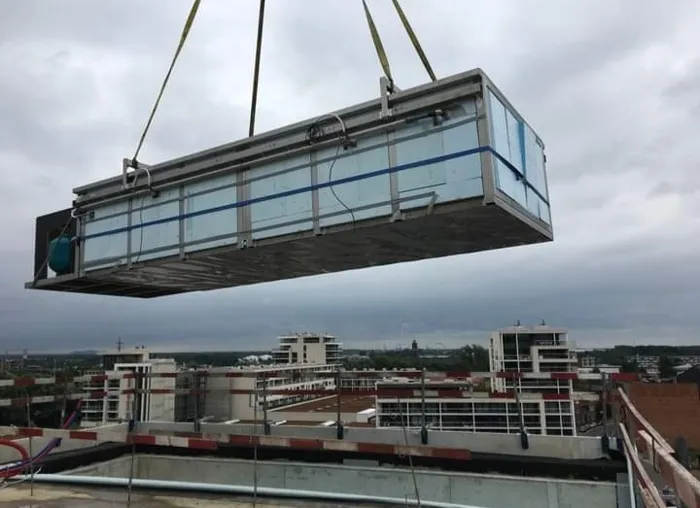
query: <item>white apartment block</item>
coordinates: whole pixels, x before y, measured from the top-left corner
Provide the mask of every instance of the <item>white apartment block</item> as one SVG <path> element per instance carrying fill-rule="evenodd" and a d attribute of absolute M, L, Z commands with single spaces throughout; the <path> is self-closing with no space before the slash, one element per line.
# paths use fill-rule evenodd
<path fill-rule="evenodd" d="M 84 399 L 82 408 L 83 416 L 82 425 L 88 427 L 129 420 L 133 415 L 137 421 L 161 421 L 172 422 L 175 418 L 175 402 L 176 364 L 173 359 L 152 359 L 148 350 L 142 347 L 132 349 L 108 351 L 102 355 L 104 370 L 85 373 L 89 375 L 117 375 L 118 373 L 131 372 L 144 375 L 136 379 L 119 378 L 84 384 L 81 389 L 86 392 L 106 392 L 104 397 Z M 151 393 L 150 390 L 165 391 L 171 389 L 172 393 Z M 151 374 L 164 374 L 169 377 L 147 377 Z M 135 389 L 137 393 L 123 393 Z"/>
<path fill-rule="evenodd" d="M 268 390 L 328 390 L 329 396 L 333 394 L 336 386 L 336 366 L 310 363 L 293 365 L 276 365 L 256 367 L 217 367 L 211 368 L 205 382 L 207 393 L 204 404 L 205 416 L 222 420 L 239 420 L 245 421 L 263 418 L 263 393 Z M 268 410 L 320 397 L 318 395 L 270 394 L 265 396 Z M 258 392 L 257 397 L 253 392 L 256 388 Z M 255 414 L 256 400 L 258 410 Z"/>
<path fill-rule="evenodd" d="M 584 368 L 589 368 L 591 369 L 596 367 L 598 363 L 596 357 L 590 354 L 586 351 L 577 351 L 577 355 L 579 367 Z"/>
<path fill-rule="evenodd" d="M 376 370 L 366 368 L 362 370 L 344 371 L 341 380 L 341 390 L 374 390 L 378 382 L 395 381 L 420 377 L 421 370 L 412 368 L 400 369 L 388 369 Z"/>
<path fill-rule="evenodd" d="M 489 348 L 490 371 L 542 373 L 549 372 L 577 372 L 577 361 L 574 342 L 568 339 L 568 331 L 563 328 L 557 328 L 543 325 L 534 327 L 516 326 L 501 329 L 491 334 Z M 522 380 L 513 380 L 496 378 L 491 381 L 492 390 L 498 392 L 513 390 L 516 384 L 521 391 L 533 391 L 541 393 L 571 393 L 574 388 L 571 380 L 532 379 Z"/>
<path fill-rule="evenodd" d="M 341 361 L 342 344 L 336 340 L 334 336 L 325 334 L 303 333 L 298 334 L 291 334 L 278 337 L 279 342 L 279 346 L 272 351 L 273 362 L 277 364 L 306 364 L 329 365 L 339 364 Z"/>
<path fill-rule="evenodd" d="M 566 379 L 514 379 L 492 378 L 491 393 L 473 391 L 473 387 L 463 387 L 461 394 L 453 382 L 426 381 L 425 420 L 427 425 L 436 430 L 470 430 L 476 432 L 496 432 L 511 433 L 520 431 L 520 417 L 515 392 L 519 395 L 523 426 L 530 434 L 555 435 L 577 435 L 574 418 L 573 381 Z M 577 362 L 573 342 L 568 340 L 567 330 L 543 325 L 534 327 L 515 326 L 499 330 L 491 335 L 489 347 L 490 371 L 546 373 L 553 372 L 577 372 Z M 377 389 L 405 386 L 410 397 L 376 397 L 376 426 L 405 426 L 409 428 L 420 428 L 423 419 L 420 381 L 398 382 L 381 381 L 376 383 Z"/>
<path fill-rule="evenodd" d="M 521 421 L 516 397 L 494 396 L 487 392 L 472 392 L 459 396 L 427 396 L 425 400 L 425 422 L 429 429 L 436 430 L 507 433 L 519 433 Z M 544 435 L 575 435 L 573 407 L 568 400 L 547 400 L 543 394 L 533 393 L 522 393 L 520 397 L 523 424 L 528 433 Z M 378 397 L 376 401 L 376 427 L 403 427 L 414 430 L 422 427 L 423 417 L 419 383 L 415 382 L 408 383 L 377 383 L 377 389 L 385 388 L 414 387 L 413 395 L 408 397 Z M 443 389 L 454 390 L 455 383 L 443 382 L 426 382 L 427 395 Z"/>

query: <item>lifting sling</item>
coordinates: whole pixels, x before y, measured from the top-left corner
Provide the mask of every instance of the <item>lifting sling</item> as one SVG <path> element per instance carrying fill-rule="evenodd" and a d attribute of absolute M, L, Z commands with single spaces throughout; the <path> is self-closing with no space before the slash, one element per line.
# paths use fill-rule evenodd
<path fill-rule="evenodd" d="M 389 82 L 390 92 L 394 87 L 394 82 L 390 66 L 387 55 L 370 11 L 366 2 L 366 0 L 362 0 L 363 8 L 374 47 L 383 71 Z M 425 69 L 432 81 L 436 81 L 436 76 L 419 41 L 398 0 L 392 0 L 395 9 L 409 38 Z"/>
<path fill-rule="evenodd" d="M 152 109 L 132 160 L 134 165 L 137 166 L 137 158 L 143 145 L 146 136 L 149 130 L 174 67 L 189 34 L 192 25 L 196 16 L 201 0 L 194 0 L 181 34 L 180 40 L 166 75 L 163 82 L 156 100 Z"/>
<path fill-rule="evenodd" d="M 155 102 L 143 131 L 131 162 L 134 167 L 138 167 L 137 159 L 143 146 L 147 134 L 149 130 L 177 60 L 184 46 L 196 16 L 201 0 L 194 0 L 181 34 L 179 42 Z M 260 0 L 257 33 L 255 59 L 249 128 L 249 136 L 253 136 L 254 132 L 257 102 L 265 5 L 265 0 Z M 394 81 L 387 55 L 368 6 L 366 0 L 362 0 L 365 15 L 375 49 L 383 71 L 389 82 L 390 90 L 394 89 Z M 392 0 L 394 7 L 413 46 L 429 76 L 432 81 L 436 80 L 435 74 L 398 0 Z"/>

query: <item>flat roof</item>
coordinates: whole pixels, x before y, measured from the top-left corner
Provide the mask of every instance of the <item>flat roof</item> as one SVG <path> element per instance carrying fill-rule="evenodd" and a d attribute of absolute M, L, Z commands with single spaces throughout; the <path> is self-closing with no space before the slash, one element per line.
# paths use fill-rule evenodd
<path fill-rule="evenodd" d="M 208 368 L 208 371 L 217 373 L 226 372 L 258 373 L 282 371 L 307 370 L 319 369 L 319 372 L 328 372 L 329 376 L 336 376 L 337 368 L 335 364 L 309 363 L 283 364 L 272 364 L 253 365 L 219 366 Z M 181 372 L 196 372 L 203 369 L 191 368 Z"/>
<path fill-rule="evenodd" d="M 272 412 L 289 412 L 300 413 L 304 412 L 321 413 L 337 413 L 337 396 L 335 396 L 321 398 L 295 405 L 280 407 L 269 411 Z M 374 407 L 374 396 L 365 394 L 361 395 L 343 394 L 340 398 L 340 406 L 341 412 L 347 413 L 354 412 L 359 412 Z"/>
<path fill-rule="evenodd" d="M 319 427 L 326 421 L 336 420 L 334 416 L 329 415 L 328 420 L 321 421 L 303 420 L 284 420 L 285 423 L 280 426 L 308 427 Z M 354 422 L 342 422 L 344 427 L 363 427 L 372 428 L 376 426 L 372 423 Z M 256 422 L 252 420 L 243 420 L 238 423 L 252 425 Z M 262 422 L 258 421 L 258 425 L 262 428 Z"/>
<path fill-rule="evenodd" d="M 524 326 L 526 325 L 514 325 L 514 326 L 499 328 L 496 333 L 505 334 L 552 334 L 556 333 L 561 334 L 566 334 L 570 331 L 566 328 L 546 325 Z"/>

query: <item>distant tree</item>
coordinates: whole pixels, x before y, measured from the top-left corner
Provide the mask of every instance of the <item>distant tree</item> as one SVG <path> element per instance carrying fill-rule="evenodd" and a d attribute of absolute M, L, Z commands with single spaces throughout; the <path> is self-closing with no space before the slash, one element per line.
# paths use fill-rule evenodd
<path fill-rule="evenodd" d="M 439 349 L 440 357 L 416 357 L 410 350 L 394 351 L 370 351 L 367 358 L 345 358 L 344 365 L 347 369 L 367 368 L 377 369 L 418 368 L 424 368 L 430 372 L 453 371 L 488 371 L 489 367 L 488 352 L 485 348 L 477 345 L 468 345 L 456 350 L 445 351 Z"/>
<path fill-rule="evenodd" d="M 675 376 L 674 361 L 668 356 L 664 355 L 659 357 L 658 367 L 659 371 L 660 378 L 670 378 Z"/>
<path fill-rule="evenodd" d="M 625 360 L 626 361 L 623 361 L 620 367 L 621 372 L 630 373 L 640 373 L 640 368 L 637 362 L 633 361 L 629 361 Z"/>

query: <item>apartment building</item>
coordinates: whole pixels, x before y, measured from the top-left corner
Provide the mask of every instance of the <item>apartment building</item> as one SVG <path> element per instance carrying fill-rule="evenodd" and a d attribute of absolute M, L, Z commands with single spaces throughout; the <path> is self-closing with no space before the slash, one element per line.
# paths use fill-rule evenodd
<path fill-rule="evenodd" d="M 278 337 L 279 342 L 279 346 L 272 351 L 273 363 L 280 364 L 306 364 L 329 365 L 339 364 L 341 360 L 342 344 L 336 340 L 334 336 L 325 334 L 305 333 L 291 334 Z"/>
<path fill-rule="evenodd" d="M 491 334 L 489 345 L 489 362 L 491 371 L 540 373 L 553 372 L 576 372 L 578 363 L 575 351 L 575 343 L 568 338 L 568 330 L 544 325 L 529 327 L 519 325 L 501 329 Z M 533 391 L 543 393 L 571 393 L 573 389 L 572 380 L 536 379 L 516 380 L 496 378 L 491 381 L 492 391 L 502 392 L 515 389 L 516 384 L 521 391 Z"/>
<path fill-rule="evenodd" d="M 587 368 L 591 369 L 597 367 L 598 361 L 596 357 L 592 355 L 585 351 L 578 351 L 577 356 L 579 367 L 583 368 Z"/>
<path fill-rule="evenodd" d="M 267 401 L 267 409 L 272 409 L 313 399 L 320 396 L 305 394 L 267 394 L 266 391 L 281 390 L 328 390 L 329 395 L 333 395 L 336 384 L 337 368 L 332 365 L 310 363 L 291 365 L 275 365 L 256 367 L 215 367 L 210 369 L 205 381 L 207 393 L 204 404 L 204 415 L 220 420 L 253 420 L 256 416 L 261 419 L 263 412 L 263 401 Z M 256 401 L 258 414 L 255 413 Z"/>
<path fill-rule="evenodd" d="M 567 329 L 545 326 L 525 327 L 520 325 L 501 329 L 491 334 L 489 345 L 490 371 L 542 373 L 542 379 L 517 379 L 491 378 L 490 392 L 480 391 L 467 383 L 456 384 L 448 381 L 426 381 L 422 388 L 419 380 L 376 382 L 378 394 L 388 389 L 388 393 L 404 388 L 401 397 L 377 395 L 376 404 L 376 423 L 377 427 L 405 425 L 409 428 L 421 427 L 423 419 L 422 393 L 426 393 L 425 408 L 425 420 L 430 427 L 437 430 L 471 430 L 477 432 L 499 432 L 506 433 L 519 431 L 522 413 L 522 424 L 529 433 L 547 435 L 576 435 L 572 381 L 568 379 L 547 379 L 550 372 L 575 373 L 578 367 L 573 342 L 568 340 Z"/>
<path fill-rule="evenodd" d="M 572 405 L 568 400 L 550 400 L 547 395 L 540 393 L 521 393 L 518 401 L 513 394 L 478 392 L 468 387 L 456 390 L 457 382 L 436 382 L 428 381 L 425 386 L 425 421 L 427 426 L 434 430 L 444 430 L 504 433 L 515 433 L 520 431 L 521 417 L 518 406 L 522 412 L 522 424 L 528 433 L 546 435 L 576 435 Z M 417 382 L 408 383 L 384 382 L 376 384 L 378 392 L 394 393 L 398 389 L 405 389 L 406 394 L 399 397 L 378 395 L 376 403 L 376 427 L 396 427 L 405 426 L 410 429 L 417 429 L 422 426 L 423 418 L 421 392 Z M 445 391 L 450 395 L 441 395 Z"/>
<path fill-rule="evenodd" d="M 180 392 L 176 395 L 175 402 L 175 421 L 182 422 L 193 422 L 205 415 L 205 410 L 206 396 L 204 395 L 207 384 L 207 377 L 198 375 L 198 370 L 186 369 L 178 372 L 176 380 L 176 389 Z"/>
<path fill-rule="evenodd" d="M 151 359 L 149 350 L 142 346 L 129 349 L 119 349 L 106 352 L 102 355 L 103 370 L 90 372 L 85 374 L 99 376 L 106 374 L 108 379 L 81 384 L 82 392 L 103 392 L 103 396 L 84 399 L 82 408 L 83 416 L 82 425 L 88 427 L 128 420 L 133 416 L 137 421 L 175 421 L 175 402 L 176 364 L 173 359 Z M 118 377 L 122 373 L 142 374 L 136 378 Z M 163 374 L 164 377 L 148 377 L 149 374 Z M 153 394 L 150 390 L 156 390 L 161 393 Z M 170 389 L 172 393 L 162 393 Z M 129 394 L 128 390 L 137 390 Z"/>
<path fill-rule="evenodd" d="M 421 370 L 409 368 L 407 369 L 386 369 L 378 370 L 368 369 L 349 371 L 344 371 L 341 380 L 341 389 L 353 391 L 374 390 L 378 382 L 388 381 L 391 380 L 395 381 L 403 379 L 415 379 L 421 377 Z"/>
<path fill-rule="evenodd" d="M 317 395 L 287 393 L 283 394 L 263 393 L 268 391 L 279 390 L 293 391 L 298 390 L 329 390 L 329 396 L 336 385 L 337 370 L 341 360 L 341 344 L 333 335 L 308 333 L 300 333 L 280 336 L 277 348 L 272 350 L 273 363 L 269 365 L 245 365 L 233 367 L 217 367 L 209 369 L 209 373 L 200 389 L 206 390 L 203 406 L 204 416 L 225 420 L 249 420 L 262 416 L 264 399 L 268 410 L 317 398 Z M 193 407 L 201 403 L 201 397 L 195 397 L 196 401 L 184 402 L 178 406 Z"/>

